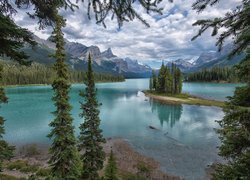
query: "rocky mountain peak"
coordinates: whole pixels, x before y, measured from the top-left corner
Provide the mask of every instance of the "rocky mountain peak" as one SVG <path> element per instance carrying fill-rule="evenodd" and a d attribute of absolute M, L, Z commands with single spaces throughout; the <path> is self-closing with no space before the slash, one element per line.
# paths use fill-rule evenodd
<path fill-rule="evenodd" d="M 107 59 L 112 58 L 116 57 L 113 53 L 111 48 L 108 48 L 108 49 L 101 53 L 102 57 L 109 58 Z"/>

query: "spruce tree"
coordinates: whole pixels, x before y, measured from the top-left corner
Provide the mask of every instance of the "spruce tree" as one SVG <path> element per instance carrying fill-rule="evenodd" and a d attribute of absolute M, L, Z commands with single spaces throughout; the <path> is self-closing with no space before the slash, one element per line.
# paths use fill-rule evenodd
<path fill-rule="evenodd" d="M 52 178 L 59 179 L 78 179 L 80 172 L 80 158 L 77 149 L 76 145 L 77 141 L 74 135 L 74 128 L 72 124 L 73 120 L 70 113 L 71 107 L 69 103 L 69 93 L 70 89 L 68 68 L 65 62 L 64 40 L 63 36 L 62 29 L 65 25 L 65 21 L 62 17 L 58 15 L 58 11 L 55 9 L 55 25 L 53 33 L 54 35 L 53 39 L 56 45 L 56 52 L 55 54 L 56 62 L 54 66 L 57 76 L 52 85 L 54 92 L 54 97 L 52 98 L 55 103 L 56 109 L 54 113 L 55 119 L 49 125 L 53 128 L 48 136 L 53 140 L 53 141 L 49 151 L 51 156 L 49 162 L 51 169 L 51 174 Z"/>
<path fill-rule="evenodd" d="M 108 161 L 108 163 L 105 169 L 105 175 L 104 179 L 107 180 L 118 180 L 117 173 L 117 166 L 115 157 L 113 153 L 112 148 L 110 154 Z"/>
<path fill-rule="evenodd" d="M 164 93 L 165 91 L 165 74 L 166 72 L 165 67 L 163 61 L 158 75 L 158 79 L 157 84 L 158 82 L 157 87 L 157 91 L 161 93 Z"/>
<path fill-rule="evenodd" d="M 172 94 L 172 86 L 173 82 L 171 81 L 173 81 L 173 77 L 170 72 L 169 68 L 166 66 L 165 81 L 165 90 L 167 94 Z"/>
<path fill-rule="evenodd" d="M 234 93 L 233 97 L 229 98 L 229 101 L 227 105 L 224 109 L 225 115 L 223 119 L 219 121 L 221 128 L 217 130 L 221 139 L 222 143 L 219 149 L 219 154 L 228 160 L 227 164 L 221 164 L 217 165 L 216 169 L 216 173 L 214 174 L 213 179 L 250 179 L 250 79 L 248 79 L 246 85 L 242 87 L 238 87 Z M 250 49 L 248 49 L 246 58 L 241 62 L 245 65 L 244 69 L 246 66 L 250 67 Z M 250 76 L 250 71 L 246 72 L 241 72 L 241 78 L 245 78 Z"/>
<path fill-rule="evenodd" d="M 152 81 L 153 79 L 152 85 L 154 90 L 156 90 L 157 84 L 157 79 L 154 69 L 152 72 Z"/>
<path fill-rule="evenodd" d="M 151 92 L 153 89 L 153 79 L 154 78 L 150 77 L 149 82 L 149 88 Z"/>
<path fill-rule="evenodd" d="M 192 39 L 195 39 L 208 29 L 213 27 L 212 36 L 219 35 L 217 43 L 220 51 L 223 45 L 223 44 L 227 38 L 232 37 L 234 41 L 234 49 L 231 54 L 232 55 L 246 51 L 246 57 L 237 67 L 239 77 L 247 81 L 246 85 L 242 87 L 238 87 L 233 96 L 228 103 L 224 110 L 225 114 L 224 118 L 219 123 L 221 127 L 218 131 L 222 143 L 219 149 L 219 154 L 227 159 L 227 163 L 218 165 L 214 174 L 213 179 L 250 179 L 250 113 L 250 47 L 249 49 L 250 41 L 250 32 L 249 34 L 250 24 L 249 18 L 250 12 L 250 0 L 242 0 L 238 6 L 231 10 L 223 17 L 214 18 L 214 19 L 199 20 L 193 25 L 197 25 L 201 26 L 198 34 Z M 210 0 L 202 1 L 198 0 L 192 5 L 199 13 L 208 6 L 212 6 L 220 0 Z"/>
<path fill-rule="evenodd" d="M 84 122 L 80 126 L 79 146 L 79 150 L 84 152 L 81 158 L 83 165 L 82 179 L 94 180 L 99 178 L 98 171 L 103 168 L 103 163 L 105 158 L 105 154 L 103 150 L 102 143 L 105 143 L 105 140 L 102 135 L 102 131 L 99 126 L 100 126 L 99 109 L 98 110 L 99 104 L 96 97 L 97 91 L 95 87 L 94 76 L 91 63 L 91 58 L 89 54 L 88 61 L 87 79 L 85 83 L 86 87 L 85 92 L 80 92 L 80 96 L 84 98 L 85 102 L 81 102 L 81 108 L 82 112 L 79 117 L 84 117 Z"/>
<path fill-rule="evenodd" d="M 0 117 L 0 173 L 2 170 L 2 164 L 4 160 L 8 160 L 13 157 L 13 152 L 15 148 L 12 146 L 8 145 L 8 144 L 3 138 L 4 132 L 5 134 L 4 125 L 4 121 L 5 121 L 3 117 L 1 115 Z M 0 104 L 9 102 L 8 101 L 8 99 L 5 94 L 4 90 L 1 86 L 0 88 Z M 2 71 L 3 69 L 1 65 L 0 66 L 0 81 L 2 78 Z"/>

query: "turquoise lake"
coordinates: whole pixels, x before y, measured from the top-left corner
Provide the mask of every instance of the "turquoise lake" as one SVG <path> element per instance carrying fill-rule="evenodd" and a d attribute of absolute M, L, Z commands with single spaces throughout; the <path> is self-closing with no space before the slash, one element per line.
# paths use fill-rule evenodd
<path fill-rule="evenodd" d="M 185 177 L 185 179 L 204 179 L 205 175 L 205 167 L 215 161 L 220 161 L 220 157 L 217 156 L 217 147 L 219 144 L 219 140 L 214 130 L 219 125 L 214 121 L 222 119 L 224 114 L 221 108 L 189 105 L 165 105 L 154 101 L 144 96 L 142 90 L 148 89 L 148 79 L 129 79 L 124 82 L 114 83 L 101 83 L 97 84 L 98 92 L 98 100 L 103 104 L 100 108 L 101 127 L 105 137 L 120 137 L 125 139 L 138 151 L 146 155 L 154 158 L 161 163 L 162 170 L 170 174 Z M 6 134 L 4 137 L 7 141 L 18 146 L 32 143 L 41 144 L 49 144 L 49 140 L 46 136 L 49 132 L 48 124 L 53 118 L 52 112 L 54 108 L 51 98 L 53 94 L 50 86 L 28 86 L 24 87 L 19 87 L 5 88 L 9 99 L 9 103 L 1 107 L 0 112 L 6 119 Z M 227 96 L 232 95 L 237 84 L 194 83 L 184 83 L 183 91 L 195 95 L 212 99 L 225 100 Z M 70 93 L 71 99 L 71 103 L 73 107 L 72 112 L 76 133 L 79 133 L 78 126 L 84 120 L 79 118 L 80 108 L 79 101 L 83 100 L 79 96 L 79 91 L 83 89 L 84 85 L 78 84 L 73 85 Z M 153 130 L 148 127 L 153 126 L 159 129 Z"/>

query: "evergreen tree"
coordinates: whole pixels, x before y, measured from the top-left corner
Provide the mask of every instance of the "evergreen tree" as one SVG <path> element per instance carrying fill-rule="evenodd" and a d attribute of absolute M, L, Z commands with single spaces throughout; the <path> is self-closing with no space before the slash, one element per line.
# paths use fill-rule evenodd
<path fill-rule="evenodd" d="M 182 92 L 182 76 L 181 72 L 179 68 L 178 69 L 177 67 L 175 76 L 176 78 L 176 85 L 177 89 L 176 93 L 179 94 Z"/>
<path fill-rule="evenodd" d="M 239 82 L 239 79 L 237 74 L 235 68 L 225 67 L 214 67 L 210 69 L 203 69 L 200 71 L 188 74 L 186 78 L 184 79 L 187 81 L 191 81 L 208 82 L 214 82 L 212 81 L 218 82 L 222 81 L 227 82 Z"/>
<path fill-rule="evenodd" d="M 13 152 L 15 148 L 13 146 L 9 146 L 7 142 L 3 139 L 3 134 L 5 133 L 4 126 L 4 118 L 0 116 L 0 173 L 2 170 L 2 164 L 4 160 L 8 160 L 13 157 Z M 8 98 L 6 96 L 3 88 L 1 86 L 0 88 L 0 104 L 9 102 L 8 101 Z M 0 64 L 0 81 L 2 78 L 2 67 Z"/>
<path fill-rule="evenodd" d="M 227 106 L 224 110 L 225 114 L 224 118 L 220 121 L 218 121 L 221 127 L 221 128 L 216 131 L 219 133 L 222 144 L 220 148 L 219 154 L 228 160 L 228 164 L 221 164 L 217 165 L 215 173 L 213 179 L 250 179 L 250 79 L 247 80 L 247 85 L 242 87 L 238 87 L 235 92 L 233 97 L 229 98 L 229 102 Z M 242 63 L 248 63 L 248 67 L 250 67 L 250 49 L 248 49 L 246 58 Z M 245 72 L 247 73 L 241 75 L 246 77 L 250 75 L 250 72 Z"/>
<path fill-rule="evenodd" d="M 246 86 L 238 87 L 233 96 L 224 110 L 225 114 L 224 118 L 219 123 L 221 128 L 217 130 L 220 136 L 222 143 L 219 149 L 219 154 L 228 160 L 226 164 L 219 164 L 216 169 L 216 173 L 214 174 L 213 179 L 250 179 L 250 113 L 250 62 L 250 32 L 249 34 L 250 24 L 249 18 L 250 12 L 250 0 L 242 0 L 241 4 L 226 14 L 225 17 L 219 17 L 214 19 L 202 20 L 197 21 L 194 25 L 200 25 L 201 28 L 198 34 L 194 39 L 201 35 L 204 32 L 211 27 L 213 30 L 212 36 L 216 35 L 220 32 L 219 29 L 225 30 L 219 36 L 217 43 L 220 51 L 226 38 L 232 37 L 234 40 L 235 48 L 232 53 L 232 55 L 236 53 L 241 53 L 246 50 L 246 58 L 237 66 L 239 78 L 246 80 Z M 220 0 L 210 0 L 202 1 L 198 0 L 193 6 L 199 12 L 206 8 L 208 6 L 212 6 Z"/>
<path fill-rule="evenodd" d="M 166 71 L 163 61 L 158 75 L 157 86 L 157 91 L 160 92 L 165 92 L 165 75 Z"/>
<path fill-rule="evenodd" d="M 36 44 L 33 40 L 32 35 L 28 30 L 20 27 L 16 25 L 10 17 L 4 15 L 6 7 L 9 7 L 7 6 L 2 6 L 3 1 L 0 4 L 0 57 L 7 57 L 13 60 L 17 61 L 22 64 L 29 64 L 30 62 L 25 60 L 29 57 L 23 52 L 20 50 L 24 45 L 25 43 L 29 44 L 33 46 Z M 5 133 L 4 124 L 4 118 L 0 116 L 0 173 L 2 170 L 2 164 L 3 160 L 5 160 L 9 159 L 13 156 L 13 152 L 15 148 L 13 146 L 9 146 L 7 142 L 3 140 L 3 134 Z M 0 104 L 5 103 L 7 103 L 8 99 L 5 94 L 4 89 L 3 87 L 0 87 Z M 1 86 L 3 77 L 2 75 L 3 71 L 3 68 L 1 64 L 0 67 L 0 76 Z"/>
<path fill-rule="evenodd" d="M 153 72 L 152 82 L 153 90 L 157 91 L 159 93 L 173 94 L 177 94 L 181 93 L 182 89 L 182 74 L 179 68 L 178 69 L 174 63 L 172 63 L 170 68 L 169 68 L 162 63 L 162 65 L 159 71 L 158 77 L 157 78 Z M 154 88 L 154 84 L 156 84 L 156 88 Z"/>
<path fill-rule="evenodd" d="M 173 93 L 172 88 L 173 80 L 173 76 L 172 76 L 168 67 L 166 67 L 165 80 L 165 92 L 168 94 L 172 94 Z"/>
<path fill-rule="evenodd" d="M 157 84 L 157 79 L 154 69 L 152 72 L 152 82 L 153 80 L 152 85 L 154 90 L 156 90 Z"/>
<path fill-rule="evenodd" d="M 65 63 L 64 40 L 63 36 L 62 29 L 65 25 L 65 21 L 62 17 L 58 15 L 58 11 L 55 9 L 55 27 L 53 32 L 54 36 L 54 41 L 56 44 L 56 55 L 55 53 L 56 62 L 54 67 L 56 71 L 57 77 L 54 81 L 52 85 L 55 95 L 54 93 L 53 101 L 55 102 L 56 110 L 53 114 L 55 115 L 55 119 L 49 125 L 53 128 L 48 136 L 53 140 L 53 141 L 49 151 L 51 156 L 49 162 L 51 169 L 51 174 L 52 178 L 59 179 L 78 179 L 80 172 L 80 158 L 76 146 L 77 141 L 74 135 L 74 128 L 72 124 L 73 120 L 70 113 L 71 107 L 69 103 L 69 92 L 70 88 L 69 79 L 68 67 Z"/>
<path fill-rule="evenodd" d="M 4 57 L 5 56 L 12 59 L 13 60 L 17 61 L 22 64 L 30 64 L 30 61 L 25 61 L 28 57 L 21 49 L 24 45 L 26 43 L 31 45 L 33 46 L 37 45 L 35 41 L 33 41 L 32 33 L 25 29 L 18 26 L 11 20 L 9 16 L 4 16 L 1 11 L 1 7 L 0 9 L 0 56 Z"/>
<path fill-rule="evenodd" d="M 112 148 L 110 154 L 108 161 L 108 163 L 105 169 L 105 175 L 104 179 L 107 180 L 118 180 L 117 173 L 117 167 L 116 160 L 113 153 Z"/>
<path fill-rule="evenodd" d="M 105 154 L 103 150 L 102 143 L 105 143 L 105 140 L 102 135 L 102 131 L 99 126 L 100 126 L 99 109 L 98 111 L 99 104 L 96 98 L 97 91 L 95 85 L 90 55 L 89 54 L 88 61 L 87 81 L 85 82 L 86 86 L 85 92 L 81 92 L 80 95 L 85 99 L 85 103 L 81 102 L 81 110 L 83 111 L 80 115 L 80 117 L 84 117 L 84 122 L 80 125 L 79 148 L 80 152 L 81 150 L 85 153 L 81 157 L 82 162 L 83 166 L 82 178 L 85 179 L 94 180 L 99 178 L 98 171 L 103 168 L 103 163 L 105 158 Z"/>
<path fill-rule="evenodd" d="M 150 77 L 149 82 L 149 88 L 151 92 L 153 89 L 153 79 L 154 78 Z"/>

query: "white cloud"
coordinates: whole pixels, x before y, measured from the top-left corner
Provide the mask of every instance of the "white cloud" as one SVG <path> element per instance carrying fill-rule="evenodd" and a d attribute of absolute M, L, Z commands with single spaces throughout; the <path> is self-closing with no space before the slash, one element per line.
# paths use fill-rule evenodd
<path fill-rule="evenodd" d="M 80 9 L 73 12 L 61 10 L 61 14 L 67 19 L 67 25 L 64 29 L 65 37 L 70 40 L 82 43 L 88 46 L 93 45 L 97 45 L 103 50 L 111 47 L 116 55 L 123 57 L 129 57 L 142 60 L 161 59 L 176 58 L 186 56 L 190 57 L 199 55 L 203 51 L 215 49 L 215 38 L 210 37 L 209 31 L 195 41 L 191 42 L 191 38 L 197 33 L 198 29 L 197 27 L 193 27 L 192 25 L 196 20 L 204 18 L 211 18 L 224 15 L 228 10 L 236 6 L 236 4 L 240 2 L 240 0 L 228 0 L 227 3 L 219 4 L 209 8 L 199 15 L 194 11 L 193 11 L 191 6 L 194 1 L 192 0 L 175 0 L 174 3 L 162 2 L 161 6 L 165 8 L 162 16 L 154 14 L 149 15 L 139 6 L 135 8 L 150 25 L 150 29 L 137 20 L 127 23 L 119 30 L 115 19 L 113 22 L 109 17 L 106 21 L 107 29 L 101 26 L 96 24 L 94 18 L 90 21 L 86 15 L 86 5 L 80 5 Z M 18 24 L 29 29 L 41 38 L 47 38 L 50 34 L 51 30 L 47 30 L 39 31 L 37 26 L 33 20 L 29 19 L 25 13 L 22 11 L 14 18 Z"/>

